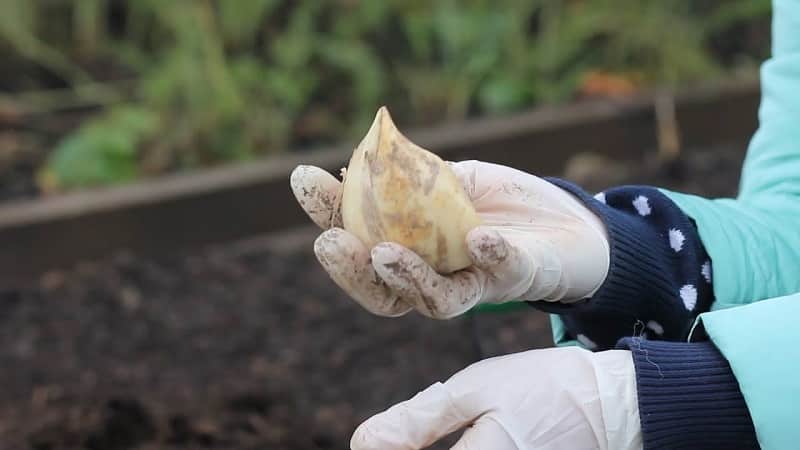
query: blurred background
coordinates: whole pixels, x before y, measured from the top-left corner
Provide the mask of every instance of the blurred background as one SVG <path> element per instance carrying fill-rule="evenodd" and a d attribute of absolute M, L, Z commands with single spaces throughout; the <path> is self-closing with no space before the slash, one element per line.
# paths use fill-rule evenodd
<path fill-rule="evenodd" d="M 432 128 L 469 119 L 501 118 L 544 106 L 579 105 L 590 99 L 622 99 L 757 76 L 758 65 L 769 55 L 770 0 L 494 0 L 424 1 L 302 0 L 0 0 L 0 201 L 13 205 L 155 180 L 174 173 L 201 173 L 214 167 L 271 163 L 327 145 L 354 146 L 380 105 L 388 104 L 400 128 Z M 310 250 L 314 229 L 299 227 L 240 241 L 204 246 L 157 256 L 141 256 L 131 247 L 102 259 L 47 272 L 25 287 L 0 287 L 0 443 L 3 448 L 62 449 L 207 448 L 344 449 L 357 422 L 482 357 L 550 345 L 548 318 L 532 309 L 486 313 L 440 323 L 412 316 L 391 320 L 372 317 L 343 296 L 319 268 Z M 610 160 L 601 149 L 567 163 L 565 175 L 592 190 L 626 182 L 647 182 L 708 195 L 734 195 L 745 141 L 681 152 L 679 166 Z M 265 214 L 279 214 L 269 206 L 287 200 L 263 198 Z"/>

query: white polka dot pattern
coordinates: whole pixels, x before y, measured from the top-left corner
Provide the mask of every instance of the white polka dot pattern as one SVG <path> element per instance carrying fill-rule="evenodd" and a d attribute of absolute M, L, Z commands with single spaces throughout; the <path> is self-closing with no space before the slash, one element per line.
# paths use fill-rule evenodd
<path fill-rule="evenodd" d="M 592 307 L 583 314 L 562 314 L 562 320 L 567 331 L 582 347 L 596 351 L 603 350 L 623 336 L 649 337 L 656 340 L 681 340 L 686 338 L 686 323 L 692 324 L 698 314 L 707 311 L 713 299 L 711 262 L 695 227 L 685 213 L 660 190 L 646 186 L 629 186 L 613 187 L 591 195 L 566 182 L 555 180 L 555 184 L 574 194 L 592 207 L 606 225 L 610 244 L 611 268 L 603 286 L 591 299 Z M 642 318 L 632 331 L 630 317 Z M 655 299 L 663 306 L 654 311 L 652 304 Z M 624 310 L 630 311 L 626 316 L 618 313 Z M 595 322 L 600 316 L 603 322 L 599 324 Z"/>
<path fill-rule="evenodd" d="M 701 273 L 703 277 L 706 281 L 707 283 L 711 283 L 711 265 L 710 261 L 707 261 L 701 265 Z"/>
<path fill-rule="evenodd" d="M 653 320 L 651 320 L 647 322 L 646 327 L 654 332 L 658 335 L 660 336 L 664 334 L 664 329 L 662 325 L 657 322 Z"/>
<path fill-rule="evenodd" d="M 670 246 L 675 252 L 679 252 L 682 250 L 685 239 L 684 235 L 679 229 L 671 228 L 668 233 Z"/>
<path fill-rule="evenodd" d="M 651 214 L 652 210 L 649 203 L 649 199 L 645 196 L 639 195 L 632 202 L 639 215 L 643 216 L 647 216 Z"/>
<path fill-rule="evenodd" d="M 692 284 L 688 284 L 681 287 L 679 294 L 687 310 L 692 311 L 696 305 L 697 299 L 697 290 Z"/>
<path fill-rule="evenodd" d="M 606 199 L 604 191 L 599 193 L 597 193 L 594 197 L 595 199 L 604 204 L 606 204 Z"/>

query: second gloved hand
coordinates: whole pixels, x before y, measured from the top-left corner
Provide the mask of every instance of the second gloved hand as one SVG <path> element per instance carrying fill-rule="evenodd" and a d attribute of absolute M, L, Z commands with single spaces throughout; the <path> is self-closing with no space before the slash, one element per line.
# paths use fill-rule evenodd
<path fill-rule="evenodd" d="M 332 175 L 317 167 L 299 166 L 291 175 L 291 187 L 302 207 L 317 224 L 326 229 L 315 242 L 315 254 L 334 281 L 365 308 L 378 315 L 397 316 L 414 309 L 429 317 L 446 318 L 458 315 L 481 303 L 499 303 L 512 300 L 571 302 L 591 296 L 605 280 L 609 266 L 609 245 L 604 226 L 599 218 L 569 193 L 540 178 L 509 167 L 476 161 L 451 163 L 451 167 L 460 180 L 483 223 L 466 235 L 466 245 L 474 265 L 449 275 L 439 275 L 415 253 L 397 244 L 388 242 L 368 249 L 353 235 L 342 229 L 338 207 L 341 185 Z"/>
<path fill-rule="evenodd" d="M 574 347 L 530 351 L 485 360 L 469 366 L 443 383 L 436 383 L 414 397 L 370 418 L 358 427 L 351 440 L 352 450 L 415 450 L 425 448 L 441 438 L 461 428 L 468 427 L 452 450 L 641 450 L 642 436 L 638 409 L 634 366 L 630 352 L 618 350 L 594 353 Z"/>

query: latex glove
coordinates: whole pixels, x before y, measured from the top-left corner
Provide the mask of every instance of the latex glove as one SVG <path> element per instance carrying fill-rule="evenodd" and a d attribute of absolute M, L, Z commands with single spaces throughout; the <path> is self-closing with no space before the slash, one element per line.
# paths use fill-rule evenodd
<path fill-rule="evenodd" d="M 454 431 L 469 426 L 452 450 L 639 450 L 642 444 L 633 362 L 629 351 L 618 350 L 594 353 L 574 347 L 530 351 L 486 360 L 467 367 L 444 383 L 436 383 L 412 398 L 368 419 L 357 428 L 350 442 L 351 450 L 395 450 L 422 449 Z"/>
<path fill-rule="evenodd" d="M 437 273 L 416 254 L 398 244 L 382 243 L 369 250 L 353 235 L 343 230 L 338 208 L 341 185 L 332 175 L 317 167 L 299 165 L 291 175 L 291 186 L 300 204 L 316 224 L 327 230 L 318 237 L 314 247 L 317 257 L 334 281 L 365 308 L 378 315 L 397 316 L 414 309 L 432 318 L 449 318 L 460 314 L 480 303 L 497 303 L 513 300 L 575 301 L 591 296 L 605 280 L 609 266 L 609 245 L 604 225 L 599 218 L 569 193 L 535 176 L 509 167 L 476 161 L 451 163 L 483 223 L 466 235 L 466 244 L 474 265 L 445 277 Z"/>

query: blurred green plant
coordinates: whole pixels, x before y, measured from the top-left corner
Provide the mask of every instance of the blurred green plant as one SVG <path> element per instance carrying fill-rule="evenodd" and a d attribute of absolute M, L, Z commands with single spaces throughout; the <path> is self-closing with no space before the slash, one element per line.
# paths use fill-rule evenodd
<path fill-rule="evenodd" d="M 40 173 L 40 183 L 47 189 L 55 189 L 58 185 L 77 186 L 86 186 L 126 181 L 136 178 L 140 172 L 137 162 L 137 148 L 149 139 L 154 139 L 154 133 L 158 130 L 159 118 L 157 114 L 148 109 L 126 106 L 117 108 L 102 117 L 88 121 L 78 132 L 68 136 L 61 143 L 58 150 L 51 156 L 48 167 Z"/>
<path fill-rule="evenodd" d="M 83 84 L 103 82 L 103 74 L 92 69 L 99 62 L 125 69 L 134 78 L 134 90 L 118 94 L 126 100 L 108 106 L 57 145 L 42 171 L 43 184 L 53 190 L 126 181 L 139 176 L 252 158 L 291 146 L 353 138 L 364 130 L 379 104 L 387 103 L 403 125 L 428 124 L 474 114 L 505 113 L 539 103 L 564 101 L 585 91 L 587 74 L 602 74 L 596 80 L 621 80 L 621 86 L 677 85 L 691 80 L 713 78 L 745 65 L 754 66 L 766 53 L 766 43 L 743 52 L 734 47 L 735 65 L 715 46 L 732 32 L 767 29 L 770 0 L 663 0 L 648 2 L 611 0 L 446 0 L 436 2 L 395 0 L 378 1 L 358 0 L 174 0 L 0 0 L 0 52 L 24 58 L 49 72 L 79 93 Z"/>

